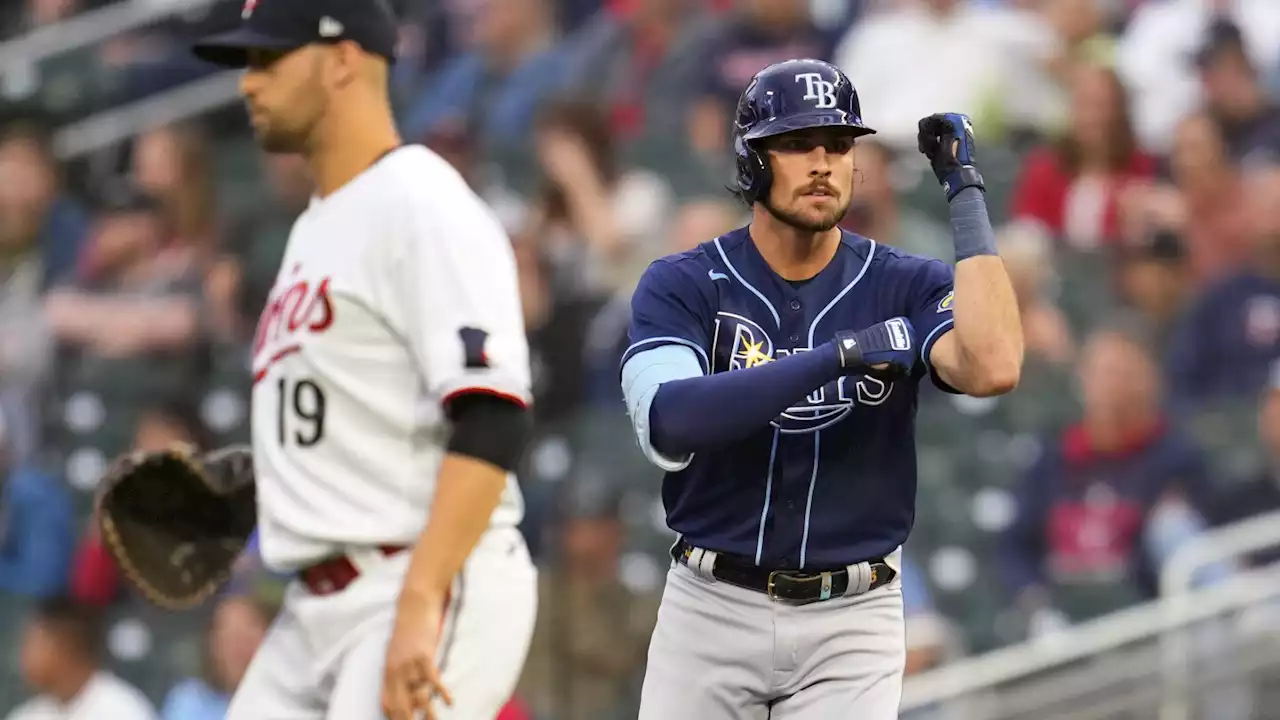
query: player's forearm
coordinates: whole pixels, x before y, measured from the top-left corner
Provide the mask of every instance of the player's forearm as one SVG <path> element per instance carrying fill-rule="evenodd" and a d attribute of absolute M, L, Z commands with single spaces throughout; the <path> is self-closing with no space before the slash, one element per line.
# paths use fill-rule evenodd
<path fill-rule="evenodd" d="M 505 487 L 508 472 L 485 461 L 455 453 L 447 453 L 441 464 L 429 518 L 415 548 L 401 598 L 401 603 L 437 600 L 447 594 L 453 580 L 460 572 L 466 560 L 487 528 Z"/>
<path fill-rule="evenodd" d="M 973 187 L 961 192 L 951 204 L 952 230 L 959 259 L 955 270 L 954 327 L 958 354 L 953 385 L 970 395 L 981 396 L 999 395 L 1011 391 L 1019 380 L 1023 356 L 1023 336 L 1016 298 L 1002 259 L 992 252 L 972 252 L 972 248 L 994 246 L 994 237 L 982 192 Z"/>
<path fill-rule="evenodd" d="M 796 353 L 752 368 L 670 381 L 659 386 L 650 411 L 650 439 L 655 449 L 664 454 L 675 457 L 736 442 L 767 425 L 771 420 L 818 388 L 839 378 L 843 372 L 834 346 L 827 344 L 808 352 Z"/>

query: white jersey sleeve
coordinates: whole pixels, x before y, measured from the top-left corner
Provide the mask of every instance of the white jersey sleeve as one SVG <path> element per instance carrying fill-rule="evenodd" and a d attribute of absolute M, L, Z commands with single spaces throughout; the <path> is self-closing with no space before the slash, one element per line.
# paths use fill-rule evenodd
<path fill-rule="evenodd" d="M 397 319 L 423 376 L 427 397 L 445 406 L 453 397 L 470 392 L 488 393 L 525 405 L 531 403 L 529 357 L 513 251 L 508 236 L 494 214 L 451 168 L 440 159 L 438 173 L 448 177 L 412 178 L 414 202 L 404 204 L 406 214 L 398 231 L 399 247 L 393 252 L 388 317 Z"/>

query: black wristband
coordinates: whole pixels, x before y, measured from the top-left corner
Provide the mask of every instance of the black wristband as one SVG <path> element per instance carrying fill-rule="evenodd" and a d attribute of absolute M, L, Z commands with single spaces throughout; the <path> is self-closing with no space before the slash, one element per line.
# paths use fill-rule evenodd
<path fill-rule="evenodd" d="M 530 414 L 524 406 L 512 400 L 480 392 L 461 394 L 449 402 L 445 409 L 454 427 L 447 446 L 448 452 L 469 456 L 492 464 L 507 471 L 514 470 L 522 457 L 530 436 L 532 420 Z"/>
<path fill-rule="evenodd" d="M 857 332 L 851 331 L 838 331 L 835 335 L 834 343 L 837 351 L 841 367 L 846 371 L 856 371 L 863 367 L 864 363 L 862 348 Z"/>

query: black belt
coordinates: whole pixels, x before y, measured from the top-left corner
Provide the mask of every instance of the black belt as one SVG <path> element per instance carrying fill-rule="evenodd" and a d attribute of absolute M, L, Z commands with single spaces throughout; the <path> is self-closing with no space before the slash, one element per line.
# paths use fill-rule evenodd
<path fill-rule="evenodd" d="M 715 579 L 736 586 L 766 594 L 770 599 L 802 604 L 821 601 L 858 593 L 850 593 L 850 574 L 847 568 L 821 571 L 778 569 L 758 566 L 746 558 L 716 552 L 710 572 Z M 867 561 L 869 581 L 861 592 L 868 592 L 892 582 L 897 572 L 880 558 Z M 672 558 L 698 572 L 698 568 L 690 563 L 695 554 L 703 551 L 682 539 L 672 547 Z M 860 586 L 865 578 L 857 578 L 856 583 Z"/>

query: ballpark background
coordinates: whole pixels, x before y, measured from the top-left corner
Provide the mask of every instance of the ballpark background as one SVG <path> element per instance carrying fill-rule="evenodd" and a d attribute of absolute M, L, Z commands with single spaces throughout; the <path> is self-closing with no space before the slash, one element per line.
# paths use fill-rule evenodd
<path fill-rule="evenodd" d="M 543 573 L 538 626 L 524 678 L 502 720 L 601 720 L 632 717 L 672 536 L 664 529 L 656 470 L 643 461 L 630 431 L 617 381 L 631 290 L 647 263 L 746 223 L 746 210 L 729 196 L 731 109 L 746 80 L 770 62 L 796 57 L 828 58 L 852 77 L 874 138 L 859 140 L 857 186 L 845 227 L 915 253 L 952 260 L 946 210 L 915 144 L 917 118 L 940 111 L 972 115 L 994 224 L 1021 305 L 1028 355 L 1020 388 L 1004 398 L 978 399 L 923 389 L 918 425 L 920 484 L 916 527 L 905 549 L 908 659 L 904 718 L 1131 718 L 1245 720 L 1280 715 L 1280 437 L 1280 3 L 1275 0 L 399 0 L 402 40 L 392 88 L 404 136 L 444 154 L 500 213 L 516 246 L 535 381 L 537 432 L 519 475 L 529 508 L 523 529 Z M 101 666 L 145 692 L 164 720 L 218 719 L 279 598 L 282 584 L 247 555 L 227 593 L 198 612 L 161 613 L 128 592 L 91 529 L 93 487 L 114 455 L 186 439 L 207 447 L 246 440 L 251 336 L 292 222 L 311 192 L 301 160 L 257 151 L 237 95 L 237 76 L 196 62 L 185 44 L 238 18 L 240 0 L 3 0 L 0 14 L 0 712 L 84 669 L 73 642 L 103 631 Z M 51 639 L 33 617 L 73 616 L 84 637 Z"/>

